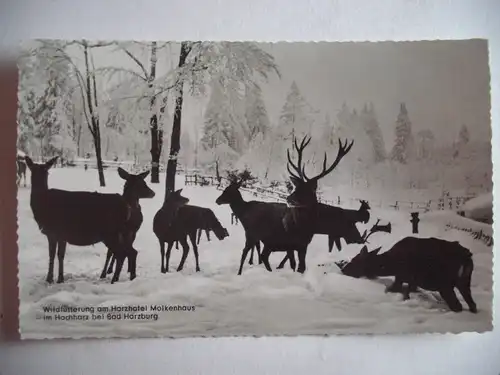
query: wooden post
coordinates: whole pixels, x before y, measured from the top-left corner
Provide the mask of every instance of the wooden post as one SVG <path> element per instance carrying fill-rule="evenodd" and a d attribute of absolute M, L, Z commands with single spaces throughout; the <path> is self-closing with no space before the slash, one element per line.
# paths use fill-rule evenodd
<path fill-rule="evenodd" d="M 419 216 L 419 212 L 412 212 L 411 215 L 412 217 L 410 221 L 412 224 L 412 233 L 417 234 L 419 233 L 418 226 L 419 220 L 420 222 Z"/>

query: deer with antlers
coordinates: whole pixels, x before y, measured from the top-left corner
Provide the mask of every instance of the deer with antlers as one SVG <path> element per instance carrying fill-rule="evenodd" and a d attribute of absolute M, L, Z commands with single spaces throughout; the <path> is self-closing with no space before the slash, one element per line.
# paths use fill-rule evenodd
<path fill-rule="evenodd" d="M 354 142 L 342 144 L 339 138 L 339 149 L 335 161 L 327 168 L 327 154 L 324 159 L 322 172 L 310 179 L 305 173 L 305 167 L 302 162 L 304 150 L 311 141 L 311 137 L 304 137 L 299 146 L 295 138 L 293 142 L 298 155 L 298 159 L 296 165 L 292 160 L 288 149 L 287 156 L 288 160 L 287 169 L 294 187 L 292 192 L 286 199 L 286 204 L 255 201 L 244 201 L 236 186 L 231 183 L 216 200 L 216 204 L 229 204 L 232 210 L 238 217 L 245 231 L 246 241 L 243 250 L 238 274 L 240 275 L 248 252 L 260 241 L 264 244 L 261 257 L 267 271 L 272 272 L 269 262 L 269 256 L 271 252 L 284 252 L 291 253 L 297 250 L 299 262 L 297 272 L 304 273 L 306 269 L 306 258 L 307 248 L 313 237 L 315 231 L 314 224 L 317 214 L 318 201 L 316 194 L 318 181 L 333 171 L 342 159 L 352 148 Z"/>

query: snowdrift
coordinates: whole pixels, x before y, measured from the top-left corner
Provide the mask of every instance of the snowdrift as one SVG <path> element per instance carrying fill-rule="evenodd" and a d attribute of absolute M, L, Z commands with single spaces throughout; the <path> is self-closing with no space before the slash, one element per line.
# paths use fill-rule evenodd
<path fill-rule="evenodd" d="M 493 222 L 493 196 L 491 192 L 486 194 L 480 195 L 467 201 L 462 207 L 460 211 L 466 217 L 478 221 L 490 224 L 494 223 Z"/>

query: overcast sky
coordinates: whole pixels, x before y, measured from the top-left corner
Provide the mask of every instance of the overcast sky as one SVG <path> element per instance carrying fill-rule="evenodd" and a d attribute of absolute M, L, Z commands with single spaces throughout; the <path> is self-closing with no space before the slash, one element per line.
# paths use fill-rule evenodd
<path fill-rule="evenodd" d="M 315 108 L 334 117 L 344 101 L 350 106 L 361 108 L 364 102 L 373 101 L 388 148 L 393 144 L 394 125 L 402 100 L 406 103 L 414 132 L 424 129 L 432 129 L 437 138 L 448 142 L 457 135 L 461 125 L 465 123 L 469 127 L 472 139 L 490 139 L 490 100 L 488 50 L 486 41 L 478 40 L 460 41 L 387 42 L 369 43 L 282 43 L 261 45 L 264 49 L 272 54 L 282 73 L 282 79 L 273 78 L 269 84 L 263 87 L 267 108 L 272 122 L 276 121 L 292 81 L 295 80 L 304 97 Z M 124 66 L 134 69 L 134 64 L 123 52 L 114 52 L 107 48 L 94 50 L 96 66 Z M 184 124 L 192 132 L 193 127 L 201 124 L 204 104 L 207 100 L 194 101 L 187 98 L 183 116 Z M 163 74 L 177 64 L 178 45 L 164 50 L 159 56 L 159 74 Z M 144 54 L 141 59 L 147 64 L 148 57 Z"/>

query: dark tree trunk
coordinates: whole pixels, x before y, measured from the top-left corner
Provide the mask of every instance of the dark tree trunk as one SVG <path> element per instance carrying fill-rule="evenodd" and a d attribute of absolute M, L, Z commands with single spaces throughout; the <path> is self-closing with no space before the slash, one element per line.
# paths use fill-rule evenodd
<path fill-rule="evenodd" d="M 105 183 L 105 179 L 103 171 L 103 167 L 101 149 L 101 139 L 99 127 L 97 124 L 96 130 L 96 134 L 94 137 L 94 143 L 96 155 L 97 167 L 100 185 L 102 187 L 106 186 Z"/>
<path fill-rule="evenodd" d="M 151 183 L 159 183 L 159 164 L 161 153 L 162 132 L 158 128 L 158 117 L 155 109 L 156 99 L 156 95 L 152 95 L 150 102 L 151 115 L 150 122 L 151 146 L 150 154 L 151 152 Z M 151 68 L 149 78 L 149 88 L 153 89 L 153 82 L 156 77 L 157 49 L 157 43 L 152 41 L 150 66 Z"/>
<path fill-rule="evenodd" d="M 171 134 L 170 151 L 167 164 L 165 198 L 171 192 L 175 190 L 175 180 L 177 164 L 177 160 L 180 149 L 181 120 L 183 101 L 183 92 L 184 78 L 179 76 L 176 89 L 177 94 L 174 113 L 172 130 Z M 178 66 L 180 69 L 184 66 L 191 49 L 189 42 L 182 42 Z"/>
<path fill-rule="evenodd" d="M 90 131 L 93 138 L 96 156 L 96 160 L 99 180 L 100 186 L 102 187 L 106 186 L 104 174 L 103 169 L 102 157 L 101 152 L 101 136 L 99 126 L 99 120 L 96 113 L 92 102 L 92 98 L 91 75 L 89 69 L 89 61 L 88 50 L 89 48 L 86 42 L 83 43 L 84 48 L 84 52 L 86 69 L 86 89 L 87 103 L 89 111 L 91 123 L 89 126 Z M 96 92 L 94 92 L 94 99 L 97 107 L 97 101 Z M 93 80 L 94 85 L 93 86 L 95 91 L 96 87 L 95 76 Z"/>

